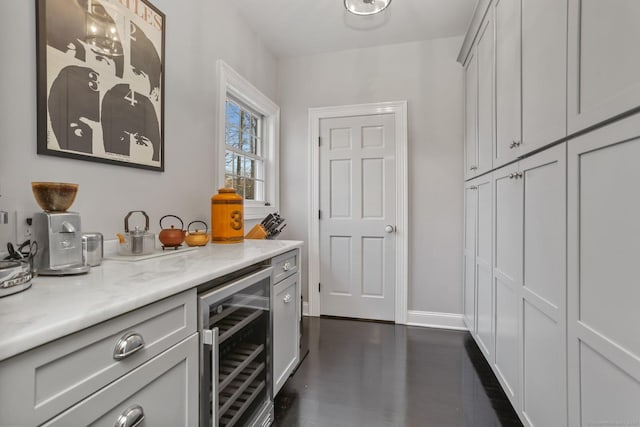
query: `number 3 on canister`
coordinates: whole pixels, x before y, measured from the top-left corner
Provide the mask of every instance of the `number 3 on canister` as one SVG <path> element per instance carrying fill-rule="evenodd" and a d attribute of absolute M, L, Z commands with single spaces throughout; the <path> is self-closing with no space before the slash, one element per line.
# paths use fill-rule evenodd
<path fill-rule="evenodd" d="M 231 219 L 232 219 L 230 223 L 231 228 L 235 230 L 241 230 L 243 225 L 242 224 L 242 212 L 238 210 L 235 210 L 231 212 Z"/>

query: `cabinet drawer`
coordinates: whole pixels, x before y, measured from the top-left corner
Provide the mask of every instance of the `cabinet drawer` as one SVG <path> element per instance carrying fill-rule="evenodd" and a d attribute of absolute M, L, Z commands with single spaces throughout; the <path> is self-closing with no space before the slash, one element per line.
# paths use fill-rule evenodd
<path fill-rule="evenodd" d="M 293 250 L 273 258 L 272 263 L 274 270 L 273 284 L 277 283 L 287 277 L 297 272 L 299 267 L 299 250 Z"/>
<path fill-rule="evenodd" d="M 128 414 L 130 419 L 145 417 L 139 426 L 175 426 L 196 427 L 198 422 L 198 335 L 194 333 L 191 337 L 136 369 L 45 424 L 46 427 L 58 426 L 62 427 L 73 426 L 103 426 L 113 427 L 120 418 Z M 132 423 L 126 425 L 139 425 Z"/>
<path fill-rule="evenodd" d="M 196 291 L 193 289 L 115 318 L 29 351 L 0 363 L 0 399 L 5 407 L 14 409 L 0 413 L 0 425 L 34 425 L 42 423 L 73 405 L 196 332 Z M 114 350 L 123 337 L 134 332 L 143 338 L 144 344 L 140 350 L 132 352 L 120 360 L 115 359 Z"/>

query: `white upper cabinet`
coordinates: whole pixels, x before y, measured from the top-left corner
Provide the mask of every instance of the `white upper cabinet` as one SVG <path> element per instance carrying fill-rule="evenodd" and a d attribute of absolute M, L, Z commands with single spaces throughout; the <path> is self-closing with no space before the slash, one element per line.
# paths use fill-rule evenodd
<path fill-rule="evenodd" d="M 469 55 L 465 69 L 465 178 L 467 179 L 476 175 L 478 169 L 477 160 L 477 115 L 478 85 L 477 62 L 474 50 Z"/>
<path fill-rule="evenodd" d="M 493 161 L 494 119 L 493 109 L 494 91 L 494 33 L 493 20 L 489 13 L 480 31 L 478 41 L 476 54 L 477 56 L 478 78 L 478 110 L 477 115 L 478 119 L 477 154 L 477 173 L 482 174 L 492 169 Z"/>
<path fill-rule="evenodd" d="M 522 140 L 521 130 L 521 0 L 496 0 L 494 4 L 496 41 L 496 142 L 493 166 L 497 167 L 517 158 Z"/>
<path fill-rule="evenodd" d="M 632 110 L 640 105 L 640 52 L 637 47 L 640 39 L 640 0 L 569 0 L 569 59 L 568 88 L 568 128 L 570 134 Z"/>
<path fill-rule="evenodd" d="M 522 5 L 522 144 L 519 151 L 521 155 L 563 138 L 567 135 L 566 113 L 567 29 L 567 0 L 523 0 Z"/>

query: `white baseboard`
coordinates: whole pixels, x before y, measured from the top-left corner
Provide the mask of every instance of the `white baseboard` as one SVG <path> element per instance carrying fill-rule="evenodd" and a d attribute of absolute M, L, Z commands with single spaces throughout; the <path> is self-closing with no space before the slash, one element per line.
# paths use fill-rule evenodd
<path fill-rule="evenodd" d="M 420 311 L 410 310 L 409 309 L 406 324 L 410 326 L 416 326 L 436 328 L 459 330 L 468 330 L 464 323 L 462 314 Z"/>
<path fill-rule="evenodd" d="M 309 316 L 309 304 L 307 301 L 303 301 L 302 311 L 302 315 L 305 316 Z"/>

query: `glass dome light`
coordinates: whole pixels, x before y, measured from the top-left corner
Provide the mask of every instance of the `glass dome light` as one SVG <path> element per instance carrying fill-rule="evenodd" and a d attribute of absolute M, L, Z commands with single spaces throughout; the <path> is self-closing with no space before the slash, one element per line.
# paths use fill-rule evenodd
<path fill-rule="evenodd" d="M 391 2 L 391 0 L 344 0 L 344 4 L 346 9 L 352 14 L 364 16 L 368 15 L 372 15 L 380 12 L 387 8 Z"/>

